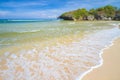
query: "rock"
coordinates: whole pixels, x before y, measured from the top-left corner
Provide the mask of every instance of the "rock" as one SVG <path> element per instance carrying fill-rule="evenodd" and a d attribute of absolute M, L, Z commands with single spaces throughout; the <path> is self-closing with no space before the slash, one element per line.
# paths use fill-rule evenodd
<path fill-rule="evenodd" d="M 96 18 L 92 15 L 88 15 L 90 16 L 87 16 L 87 20 L 90 20 L 91 21 L 95 19 Z"/>
<path fill-rule="evenodd" d="M 106 5 L 108 6 L 101 7 L 93 10 L 89 10 L 89 11 L 84 8 L 79 9 L 67 12 L 66 12 L 62 14 L 61 15 L 61 16 L 57 17 L 64 20 L 82 21 L 85 20 L 91 21 L 94 20 L 103 20 L 107 21 L 114 20 L 120 20 L 120 10 L 118 10 L 116 11 L 115 7 L 110 5 Z"/>

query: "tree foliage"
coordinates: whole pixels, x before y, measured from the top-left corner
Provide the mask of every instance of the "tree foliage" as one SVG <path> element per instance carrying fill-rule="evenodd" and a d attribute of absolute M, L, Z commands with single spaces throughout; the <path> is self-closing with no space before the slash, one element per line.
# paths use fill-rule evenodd
<path fill-rule="evenodd" d="M 75 11 L 74 10 L 73 16 L 77 19 L 82 19 L 88 15 L 88 11 L 84 8 L 80 9 L 79 9 Z"/>
<path fill-rule="evenodd" d="M 86 19 L 88 16 L 92 16 L 91 15 L 95 17 L 96 21 L 98 19 L 104 20 L 105 19 L 109 19 L 107 18 L 111 19 L 115 19 L 116 15 L 118 15 L 116 16 L 120 15 L 120 9 L 117 9 L 116 7 L 109 5 L 95 9 L 90 9 L 89 11 L 84 8 L 75 10 L 73 11 L 67 12 L 62 14 L 60 17 L 64 18 L 64 16 L 67 17 L 68 16 L 72 18 L 70 19 L 75 18 L 77 20 L 88 20 Z"/>

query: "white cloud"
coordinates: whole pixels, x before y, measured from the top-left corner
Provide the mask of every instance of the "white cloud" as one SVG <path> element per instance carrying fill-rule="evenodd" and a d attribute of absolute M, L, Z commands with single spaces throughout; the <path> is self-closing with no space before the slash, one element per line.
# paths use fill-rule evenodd
<path fill-rule="evenodd" d="M 24 7 L 35 6 L 39 5 L 42 6 L 47 5 L 46 1 L 42 1 L 40 2 L 8 2 L 0 3 L 0 6 L 9 7 Z"/>
<path fill-rule="evenodd" d="M 19 2 L 21 3 L 17 2 L 10 2 L 0 3 L 0 6 L 6 6 L 11 8 L 12 6 L 12 9 L 15 9 L 13 10 L 7 10 L 9 11 L 1 10 L 0 13 L 0 17 L 13 18 L 55 18 L 62 14 L 64 12 L 74 10 L 80 8 L 85 8 L 89 9 L 102 6 L 109 4 L 114 4 L 112 3 L 120 2 L 119 0 L 108 0 L 104 1 L 102 0 L 100 1 L 92 0 L 92 3 L 91 0 L 83 0 L 85 1 L 77 0 L 73 0 L 75 1 L 71 0 L 67 1 L 65 5 L 60 5 L 62 6 L 58 8 L 54 7 L 50 9 L 41 9 L 43 8 L 39 9 L 38 8 L 36 9 L 32 9 L 29 7 L 34 6 L 41 6 L 39 5 L 44 6 L 44 5 L 48 7 L 49 7 L 49 6 L 48 2 L 44 0 L 45 1 L 33 2 Z"/>
<path fill-rule="evenodd" d="M 66 8 L 68 8 L 72 10 L 74 9 L 83 8 L 87 8 L 88 9 L 92 7 L 89 2 L 90 1 L 84 1 L 79 0 L 75 1 L 68 1 L 66 4 Z"/>
<path fill-rule="evenodd" d="M 15 12 L 11 11 L 0 11 L 0 16 L 4 18 L 4 17 L 11 18 L 55 18 L 59 16 L 63 11 L 64 10 L 52 9 L 48 10 L 50 9 L 46 10 L 36 10 L 24 12 L 22 11 L 13 11 Z"/>
<path fill-rule="evenodd" d="M 3 16 L 5 16 L 11 12 L 7 11 L 0 11 L 0 17 Z"/>
<path fill-rule="evenodd" d="M 108 4 L 113 5 L 116 6 L 113 4 L 117 3 L 120 3 L 120 0 L 73 0 L 75 1 L 71 0 L 67 2 L 66 7 L 67 9 L 67 7 L 72 10 L 72 9 L 85 8 L 87 9 L 96 8 L 101 6 L 110 5 Z"/>
<path fill-rule="evenodd" d="M 113 4 L 118 3 L 120 3 L 120 0 L 104 0 L 98 1 L 94 0 L 94 2 L 92 3 L 90 3 L 94 9 L 95 6 L 99 6 L 97 7 L 102 6 L 108 5 L 112 5 L 116 6 Z"/>

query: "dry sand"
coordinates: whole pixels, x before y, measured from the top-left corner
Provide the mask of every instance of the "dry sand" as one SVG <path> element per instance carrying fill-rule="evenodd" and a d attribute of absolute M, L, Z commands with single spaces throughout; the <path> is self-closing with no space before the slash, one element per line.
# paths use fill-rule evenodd
<path fill-rule="evenodd" d="M 83 78 L 82 80 L 120 80 L 120 38 L 114 41 L 114 45 L 109 48 L 105 49 L 102 55 L 104 62 L 103 60 L 103 65 L 98 68 L 95 69 L 89 73 L 84 77 Z"/>

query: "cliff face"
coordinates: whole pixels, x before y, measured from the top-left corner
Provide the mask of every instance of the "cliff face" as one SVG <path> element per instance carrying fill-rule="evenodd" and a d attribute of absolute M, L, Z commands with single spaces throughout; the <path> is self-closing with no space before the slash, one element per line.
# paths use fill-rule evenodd
<path fill-rule="evenodd" d="M 84 8 L 75 10 L 74 11 L 66 12 L 59 16 L 58 18 L 66 20 L 72 20 L 76 21 L 87 20 L 92 20 L 90 21 L 95 20 L 120 20 L 120 9 L 117 8 L 110 5 L 109 5 L 95 9 L 92 9 L 88 11 Z"/>
<path fill-rule="evenodd" d="M 66 20 L 74 20 L 73 17 L 74 19 L 73 14 L 73 12 L 66 12 L 64 13 L 60 16 L 58 18 Z"/>
<path fill-rule="evenodd" d="M 62 16 L 59 16 L 60 19 L 69 20 L 74 20 L 72 15 L 66 15 Z"/>

